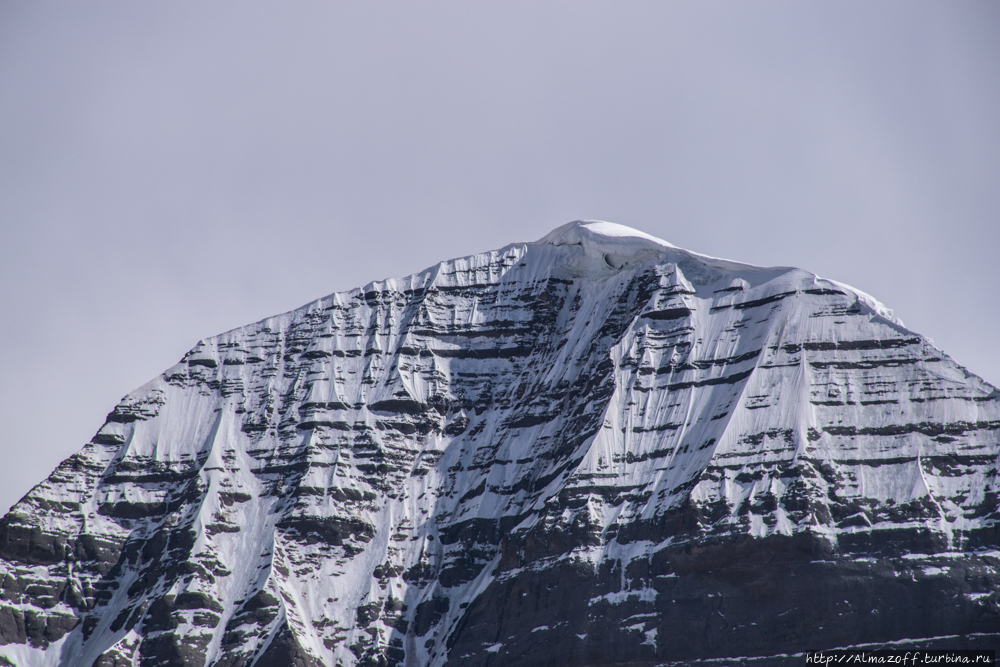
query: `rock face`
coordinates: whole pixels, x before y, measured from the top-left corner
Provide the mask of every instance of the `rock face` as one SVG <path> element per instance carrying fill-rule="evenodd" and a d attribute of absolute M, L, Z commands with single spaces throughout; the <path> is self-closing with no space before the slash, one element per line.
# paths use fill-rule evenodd
<path fill-rule="evenodd" d="M 85 666 L 584 665 L 649 665 L 727 657 L 764 657 L 753 664 L 781 664 L 781 654 L 868 644 L 995 648 L 1000 638 L 1000 479 L 1000 392 L 964 370 L 866 294 L 797 269 L 761 268 L 700 256 L 612 223 L 578 222 L 559 228 L 541 240 L 442 263 L 417 275 L 372 284 L 201 342 L 181 362 L 123 400 L 90 443 L 59 466 L 0 522 L 0 664 Z"/>

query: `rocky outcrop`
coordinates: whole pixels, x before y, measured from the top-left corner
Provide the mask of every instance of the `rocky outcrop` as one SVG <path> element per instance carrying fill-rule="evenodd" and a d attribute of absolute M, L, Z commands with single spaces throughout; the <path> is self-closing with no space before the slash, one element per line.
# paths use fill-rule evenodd
<path fill-rule="evenodd" d="M 960 367 L 864 293 L 796 269 L 755 267 L 704 257 L 610 223 L 572 223 L 540 240 L 443 263 L 408 278 L 375 283 L 201 342 L 180 363 L 121 401 L 93 440 L 20 501 L 0 523 L 0 655 L 17 665 L 589 665 L 649 665 L 743 656 L 768 665 L 800 651 L 885 643 L 991 645 L 1000 637 L 1000 479 L 1000 393 Z"/>

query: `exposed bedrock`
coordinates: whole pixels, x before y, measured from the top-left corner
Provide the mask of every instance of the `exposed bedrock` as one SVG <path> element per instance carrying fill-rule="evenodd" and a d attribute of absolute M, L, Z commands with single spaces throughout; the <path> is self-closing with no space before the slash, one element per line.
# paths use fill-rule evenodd
<path fill-rule="evenodd" d="M 962 647 L 991 648 L 1000 636 L 997 556 L 970 557 L 957 564 L 949 557 L 914 560 L 857 558 L 832 550 L 826 540 L 802 533 L 792 536 L 710 538 L 696 543 L 656 550 L 624 567 L 618 560 L 591 562 L 567 559 L 545 568 L 498 577 L 472 604 L 449 640 L 450 664 L 501 665 L 653 665 L 671 661 L 733 657 L 757 657 L 862 645 L 877 645 L 905 638 L 960 636 Z M 497 648 L 492 652 L 482 651 L 484 641 Z"/>

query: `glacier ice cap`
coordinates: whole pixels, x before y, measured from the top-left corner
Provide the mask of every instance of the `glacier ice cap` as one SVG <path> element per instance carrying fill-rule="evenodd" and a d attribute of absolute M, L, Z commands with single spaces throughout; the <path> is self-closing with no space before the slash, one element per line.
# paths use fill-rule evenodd
<path fill-rule="evenodd" d="M 552 246 L 570 251 L 569 256 L 562 259 L 561 267 L 574 277 L 602 278 L 662 254 L 666 250 L 676 248 L 672 244 L 653 236 L 620 224 L 595 220 L 579 220 L 562 225 L 532 244 L 536 246 Z"/>
<path fill-rule="evenodd" d="M 557 260 L 560 268 L 575 278 L 602 279 L 650 259 L 662 257 L 665 251 L 674 250 L 712 265 L 732 270 L 753 270 L 759 267 L 683 250 L 662 239 L 624 225 L 600 220 L 577 220 L 556 228 L 531 245 L 540 246 L 551 246 L 571 252 Z M 895 317 L 893 311 L 867 293 L 837 281 L 820 278 L 814 275 L 814 280 L 821 280 L 855 295 L 858 300 L 880 316 L 900 327 L 906 328 L 902 321 Z"/>
<path fill-rule="evenodd" d="M 582 245 L 619 246 L 648 247 L 650 242 L 657 245 L 673 249 L 675 246 L 659 238 L 621 224 L 597 220 L 577 220 L 558 227 L 540 239 L 536 243 L 542 244 L 561 245 Z"/>

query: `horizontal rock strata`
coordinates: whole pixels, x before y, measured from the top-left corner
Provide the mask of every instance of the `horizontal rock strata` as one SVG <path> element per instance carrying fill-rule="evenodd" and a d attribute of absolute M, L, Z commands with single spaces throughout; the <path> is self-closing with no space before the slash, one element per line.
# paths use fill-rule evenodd
<path fill-rule="evenodd" d="M 700 256 L 609 223 L 572 223 L 541 240 L 446 262 L 411 277 L 378 282 L 203 341 L 166 373 L 124 398 L 94 438 L 19 502 L 0 525 L 0 664 L 261 667 L 276 665 L 648 665 L 743 656 L 781 664 L 780 654 L 899 641 L 928 646 L 945 641 L 994 648 L 1000 638 L 1000 479 L 1000 392 L 962 368 L 865 294 L 798 269 L 754 267 Z"/>

